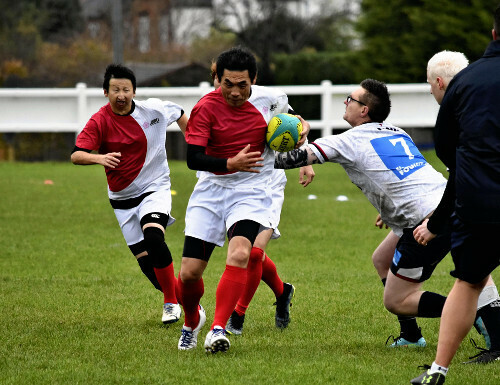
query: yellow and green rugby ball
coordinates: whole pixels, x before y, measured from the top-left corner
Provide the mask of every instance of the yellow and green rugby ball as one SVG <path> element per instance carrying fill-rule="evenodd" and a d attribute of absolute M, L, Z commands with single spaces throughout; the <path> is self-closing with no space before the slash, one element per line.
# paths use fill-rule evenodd
<path fill-rule="evenodd" d="M 302 125 L 300 120 L 294 115 L 286 113 L 281 113 L 271 119 L 268 125 L 266 136 L 266 141 L 269 147 L 275 151 L 282 152 L 287 152 L 293 150 L 300 138 L 300 135 L 302 131 Z"/>

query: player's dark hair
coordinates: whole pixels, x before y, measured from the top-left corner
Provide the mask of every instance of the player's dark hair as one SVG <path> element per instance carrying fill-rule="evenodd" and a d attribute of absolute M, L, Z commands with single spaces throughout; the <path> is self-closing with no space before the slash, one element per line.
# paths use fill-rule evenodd
<path fill-rule="evenodd" d="M 244 48 L 240 47 L 234 47 L 220 54 L 216 62 L 217 76 L 220 81 L 225 69 L 232 71 L 243 71 L 248 70 L 249 76 L 252 83 L 255 79 L 257 74 L 257 64 L 254 55 Z"/>
<path fill-rule="evenodd" d="M 126 67 L 119 64 L 111 64 L 107 66 L 104 77 L 103 85 L 103 89 L 109 92 L 109 84 L 111 78 L 122 79 L 129 79 L 132 83 L 134 93 L 136 90 L 136 78 L 132 70 Z"/>
<path fill-rule="evenodd" d="M 494 24 L 494 29 L 497 35 L 497 39 L 499 39 L 500 37 L 500 3 L 499 3 L 493 12 Z"/>
<path fill-rule="evenodd" d="M 366 90 L 366 92 L 362 97 L 362 102 L 368 106 L 369 110 L 368 116 L 370 117 L 373 122 L 383 122 L 389 115 L 391 107 L 391 102 L 389 93 L 385 83 L 372 79 L 365 79 L 360 84 L 362 88 Z"/>

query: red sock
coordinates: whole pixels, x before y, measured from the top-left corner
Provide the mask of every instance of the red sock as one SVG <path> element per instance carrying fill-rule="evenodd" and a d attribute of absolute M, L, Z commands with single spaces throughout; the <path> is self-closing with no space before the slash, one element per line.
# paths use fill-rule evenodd
<path fill-rule="evenodd" d="M 228 265 L 227 264 L 225 270 L 219 282 L 216 293 L 216 303 L 214 320 L 211 329 L 218 325 L 224 328 L 231 314 L 234 309 L 239 298 L 245 287 L 247 279 L 247 269 Z"/>
<path fill-rule="evenodd" d="M 184 325 L 193 329 L 197 327 L 199 322 L 199 304 L 200 300 L 204 293 L 204 287 L 203 278 L 197 281 L 191 282 L 182 282 L 179 275 L 177 287 L 177 292 L 180 297 L 180 303 L 182 303 L 185 315 L 185 320 Z"/>
<path fill-rule="evenodd" d="M 174 272 L 173 262 L 167 266 L 163 268 L 154 268 L 154 272 L 161 287 L 164 295 L 164 303 L 177 303 L 177 299 L 175 291 L 176 286 L 177 282 Z"/>
<path fill-rule="evenodd" d="M 240 315 L 244 315 L 260 283 L 262 276 L 262 261 L 264 252 L 261 248 L 253 247 L 251 251 L 247 269 L 247 279 L 244 291 L 243 292 L 239 299 L 235 309 L 238 314 Z"/>
<path fill-rule="evenodd" d="M 175 291 L 178 304 L 179 304 L 182 306 L 183 306 L 182 299 L 182 288 L 181 284 L 180 271 L 179 272 L 176 283 Z"/>
<path fill-rule="evenodd" d="M 266 254 L 262 266 L 262 279 L 271 289 L 274 293 L 276 297 L 280 297 L 283 292 L 283 282 L 278 275 L 276 267 L 273 261 Z"/>

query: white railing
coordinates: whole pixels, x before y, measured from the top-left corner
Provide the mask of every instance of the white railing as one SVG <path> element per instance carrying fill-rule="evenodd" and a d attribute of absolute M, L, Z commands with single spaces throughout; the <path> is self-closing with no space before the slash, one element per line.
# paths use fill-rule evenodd
<path fill-rule="evenodd" d="M 0 89 L 0 132 L 80 132 L 92 114 L 107 102 L 102 89 L 96 88 L 89 88 L 83 83 L 78 83 L 75 88 L 51 89 Z M 438 106 L 431 94 L 428 84 L 389 84 L 388 87 L 391 94 L 392 108 L 388 121 L 402 128 L 434 127 Z M 335 129 L 344 129 L 349 127 L 342 117 L 345 110 L 344 99 L 359 85 L 332 85 L 330 81 L 323 81 L 321 85 L 299 86 L 278 86 L 289 95 L 320 95 L 321 103 L 321 120 L 310 120 L 303 116 L 311 124 L 311 128 L 321 130 L 321 136 L 330 135 Z M 181 105 L 188 114 L 199 99 L 213 89 L 209 83 L 205 82 L 196 87 L 138 87 L 135 99 L 143 99 L 154 97 L 172 101 Z M 176 124 L 169 126 L 168 131 L 178 131 Z M 299 112 L 301 106 L 293 106 Z"/>

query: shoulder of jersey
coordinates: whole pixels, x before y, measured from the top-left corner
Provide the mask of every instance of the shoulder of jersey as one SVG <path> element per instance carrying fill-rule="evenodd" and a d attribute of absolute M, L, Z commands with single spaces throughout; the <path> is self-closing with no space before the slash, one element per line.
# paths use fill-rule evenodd
<path fill-rule="evenodd" d="M 273 103 L 286 97 L 283 91 L 276 89 L 272 89 L 268 87 L 252 85 L 252 93 L 249 100 L 251 102 L 258 99 L 267 99 Z"/>
<path fill-rule="evenodd" d="M 161 106 L 163 105 L 163 101 L 161 99 L 157 98 L 149 98 L 145 100 L 138 100 L 140 101 L 134 100 L 136 104 L 136 105 L 143 106 L 150 106 L 152 107 Z"/>
<path fill-rule="evenodd" d="M 217 89 L 218 90 L 214 90 L 204 95 L 200 100 L 206 102 L 220 99 L 222 96 L 221 92 Z"/>
<path fill-rule="evenodd" d="M 106 116 L 112 116 L 112 111 L 110 106 L 108 102 L 107 104 L 101 107 L 98 111 L 93 114 L 92 113 L 91 119 L 95 120 L 96 121 L 102 119 L 106 119 Z"/>
<path fill-rule="evenodd" d="M 372 123 L 366 123 L 359 126 L 354 127 L 353 129 L 369 129 L 377 131 L 405 133 L 403 130 L 398 127 L 392 125 L 392 124 L 384 122 L 382 123 L 370 122 Z"/>
<path fill-rule="evenodd" d="M 276 88 L 272 88 L 264 86 L 252 85 L 252 97 L 255 93 L 256 96 L 264 96 L 277 97 L 285 94 L 282 90 Z"/>

